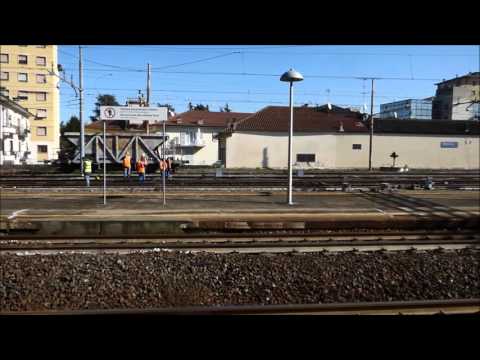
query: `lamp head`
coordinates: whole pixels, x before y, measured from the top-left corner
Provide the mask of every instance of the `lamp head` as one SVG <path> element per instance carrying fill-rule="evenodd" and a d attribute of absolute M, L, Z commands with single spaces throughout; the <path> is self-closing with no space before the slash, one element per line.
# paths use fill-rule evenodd
<path fill-rule="evenodd" d="M 301 81 L 304 79 L 302 75 L 298 72 L 293 69 L 290 69 L 290 70 L 286 72 L 281 76 L 280 81 L 287 82 L 296 82 Z"/>

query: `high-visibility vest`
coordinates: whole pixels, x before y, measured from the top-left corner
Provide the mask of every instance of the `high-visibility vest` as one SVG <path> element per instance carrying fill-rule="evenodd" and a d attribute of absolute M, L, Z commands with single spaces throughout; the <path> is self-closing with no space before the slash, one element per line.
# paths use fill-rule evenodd
<path fill-rule="evenodd" d="M 92 173 L 92 162 L 89 160 L 85 160 L 84 163 L 84 173 L 88 174 Z"/>
<path fill-rule="evenodd" d="M 130 156 L 127 155 L 123 160 L 123 164 L 122 162 L 124 168 L 130 168 L 131 166 L 131 160 Z"/>
<path fill-rule="evenodd" d="M 145 166 L 143 162 L 142 161 L 138 161 L 136 165 L 136 169 L 138 173 L 145 173 Z"/>

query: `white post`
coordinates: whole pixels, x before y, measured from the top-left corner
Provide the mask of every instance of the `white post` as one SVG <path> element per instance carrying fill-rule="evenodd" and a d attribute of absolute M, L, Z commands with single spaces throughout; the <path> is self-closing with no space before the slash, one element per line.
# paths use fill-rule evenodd
<path fill-rule="evenodd" d="M 290 112 L 289 129 L 288 148 L 288 172 L 289 176 L 288 185 L 288 195 L 287 199 L 288 205 L 293 205 L 292 196 L 292 154 L 293 148 L 292 144 L 293 130 L 293 82 L 290 82 L 290 90 L 289 94 Z"/>
<path fill-rule="evenodd" d="M 106 205 L 106 122 L 104 119 L 103 124 L 103 173 L 104 171 L 103 178 L 103 196 L 104 200 L 103 201 L 104 205 Z"/>
<path fill-rule="evenodd" d="M 166 165 L 165 162 L 165 141 L 166 125 L 164 120 L 163 123 L 163 134 L 162 153 L 162 158 L 164 162 L 164 166 Z M 165 168 L 162 173 L 163 193 L 163 205 L 166 205 L 166 189 L 165 172 Z"/>

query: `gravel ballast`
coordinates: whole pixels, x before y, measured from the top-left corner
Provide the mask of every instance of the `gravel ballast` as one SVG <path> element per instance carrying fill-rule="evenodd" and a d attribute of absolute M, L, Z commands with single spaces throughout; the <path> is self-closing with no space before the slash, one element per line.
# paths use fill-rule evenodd
<path fill-rule="evenodd" d="M 310 253 L 264 255 L 258 254 L 221 254 L 166 252 L 157 252 L 122 254 L 101 254 L 19 255 L 0 255 L 0 311 L 18 311 L 141 308 L 204 305 L 283 304 L 389 301 L 480 298 L 480 255 L 478 251 L 465 249 L 453 251 L 425 251 Z"/>

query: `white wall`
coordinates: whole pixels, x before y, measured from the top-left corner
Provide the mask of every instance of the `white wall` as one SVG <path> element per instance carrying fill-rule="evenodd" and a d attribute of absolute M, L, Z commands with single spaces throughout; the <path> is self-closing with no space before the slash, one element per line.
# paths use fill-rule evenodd
<path fill-rule="evenodd" d="M 234 132 L 232 136 L 227 138 L 226 163 L 226 167 L 242 167 L 255 168 L 260 167 L 279 168 L 286 168 L 288 160 L 288 138 L 287 134 L 271 132 L 252 132 L 246 133 Z M 296 167 L 309 168 L 331 168 L 335 166 L 336 146 L 335 140 L 335 135 L 329 134 L 295 133 L 293 142 L 294 164 L 296 163 L 296 154 L 315 154 L 315 163 L 298 163 Z"/>
<path fill-rule="evenodd" d="M 174 155 L 167 155 L 172 156 L 176 159 L 189 160 L 189 165 L 211 165 L 218 161 L 218 139 L 213 139 L 213 135 L 216 134 L 222 130 L 221 128 L 215 128 L 192 126 L 167 126 L 166 130 L 169 140 L 167 143 L 167 148 L 174 142 L 180 143 L 182 139 L 182 133 L 186 136 L 187 132 L 194 131 L 196 134 L 200 128 L 200 139 L 205 146 L 197 147 L 184 146 L 182 147 L 177 147 Z M 161 134 L 161 132 L 157 132 L 157 134 Z"/>
<path fill-rule="evenodd" d="M 396 166 L 408 165 L 409 168 L 439 168 L 480 169 L 480 148 L 479 137 L 445 136 L 396 135 L 376 134 L 373 139 L 373 148 L 372 163 L 373 167 L 392 166 L 391 152 L 396 152 L 399 156 L 396 161 Z M 309 168 L 368 168 L 369 140 L 369 134 L 314 134 L 296 133 L 293 142 L 294 164 L 298 153 L 315 153 L 317 162 L 308 164 L 304 163 L 294 165 L 296 167 Z M 255 168 L 260 167 L 287 168 L 288 140 L 287 134 L 274 133 L 236 132 L 227 138 L 226 167 L 231 168 Z M 458 142 L 458 148 L 441 148 L 441 142 Z M 361 144 L 361 150 L 352 150 L 352 144 Z M 265 151 L 269 161 L 265 161 L 264 151 Z"/>
<path fill-rule="evenodd" d="M 0 158 L 0 165 L 2 165 L 6 162 L 16 165 L 24 163 L 28 164 L 33 163 L 33 159 L 32 154 L 27 153 L 31 147 L 31 136 L 30 132 L 25 138 L 18 136 L 23 133 L 25 129 L 30 129 L 29 122 L 27 118 L 20 114 L 5 106 L 0 104 L 0 126 L 2 129 L 0 141 L 3 141 L 3 145 Z"/>

